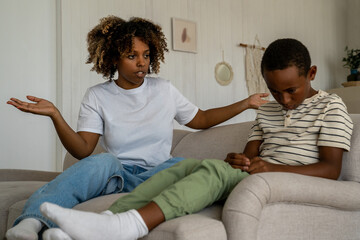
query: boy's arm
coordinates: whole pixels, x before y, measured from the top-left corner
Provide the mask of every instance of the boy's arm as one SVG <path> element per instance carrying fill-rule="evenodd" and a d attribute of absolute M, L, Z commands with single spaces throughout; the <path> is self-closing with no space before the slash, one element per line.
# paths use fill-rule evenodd
<path fill-rule="evenodd" d="M 251 159 L 251 163 L 248 170 L 249 173 L 252 174 L 264 172 L 289 172 L 301 174 L 306 175 L 326 178 L 333 179 L 337 179 L 339 176 L 341 171 L 342 161 L 343 149 L 334 147 L 319 146 L 319 162 L 312 164 L 300 166 L 294 166 L 274 164 L 263 161 L 260 157 L 255 157 Z"/>

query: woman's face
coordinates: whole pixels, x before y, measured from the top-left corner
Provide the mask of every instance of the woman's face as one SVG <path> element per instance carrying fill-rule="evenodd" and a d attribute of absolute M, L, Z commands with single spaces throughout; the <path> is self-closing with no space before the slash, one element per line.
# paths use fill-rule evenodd
<path fill-rule="evenodd" d="M 127 89 L 132 89 L 141 86 L 147 73 L 149 69 L 150 61 L 150 50 L 148 45 L 142 41 L 137 37 L 133 37 L 133 47 L 131 51 L 127 54 L 119 59 L 118 63 L 117 61 L 118 78 L 115 83 L 122 88 Z"/>

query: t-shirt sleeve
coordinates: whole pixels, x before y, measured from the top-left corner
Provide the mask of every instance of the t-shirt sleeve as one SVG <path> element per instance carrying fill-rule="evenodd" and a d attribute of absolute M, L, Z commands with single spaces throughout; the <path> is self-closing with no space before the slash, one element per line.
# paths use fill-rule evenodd
<path fill-rule="evenodd" d="M 259 140 L 263 140 L 263 132 L 261 128 L 260 127 L 259 121 L 257 117 L 256 120 L 251 129 L 250 133 L 248 137 L 248 142 L 251 141 Z"/>
<path fill-rule="evenodd" d="M 171 84 L 170 83 L 170 87 L 171 95 L 174 101 L 176 110 L 175 119 L 179 124 L 184 125 L 188 123 L 194 118 L 198 111 L 200 109 L 192 103 L 186 98 Z"/>
<path fill-rule="evenodd" d="M 347 151 L 351 150 L 350 149 L 350 144 L 353 127 L 353 123 L 348 113 L 345 105 L 340 98 L 334 100 L 328 104 L 327 108 L 325 109 L 325 113 L 322 126 L 320 130 L 318 141 L 318 146 L 324 146 L 341 148 Z"/>
<path fill-rule="evenodd" d="M 103 133 L 103 120 L 100 114 L 99 115 L 99 110 L 98 108 L 95 94 L 90 90 L 92 89 L 88 89 L 85 95 L 81 104 L 79 114 L 77 126 L 77 131 L 83 131 L 96 133 L 102 135 Z"/>

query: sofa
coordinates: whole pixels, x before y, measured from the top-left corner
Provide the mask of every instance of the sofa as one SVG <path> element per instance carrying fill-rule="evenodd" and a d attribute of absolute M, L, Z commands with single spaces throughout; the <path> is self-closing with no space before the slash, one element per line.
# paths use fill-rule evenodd
<path fill-rule="evenodd" d="M 346 104 L 348 112 L 354 114 L 360 114 L 360 104 L 359 106 L 360 99 L 360 95 L 358 94 L 360 91 L 360 86 L 352 86 L 348 87 L 345 87 L 337 88 L 326 90 L 326 92 L 330 93 L 334 93 L 341 97 L 344 103 Z"/>
<path fill-rule="evenodd" d="M 242 239 L 246 240 L 259 239 L 263 240 L 272 239 L 312 239 L 316 240 L 343 239 L 360 239 L 360 114 L 351 115 L 354 122 L 351 151 L 344 153 L 341 176 L 338 181 L 287 173 L 263 173 L 251 175 L 237 185 L 226 201 L 217 203 L 197 213 L 171 220 L 160 225 L 143 238 L 147 240 L 177 240 Z M 207 158 L 225 159 L 227 152 L 241 152 L 245 145 L 252 122 L 234 124 L 216 127 L 203 131 L 194 132 L 183 130 L 174 130 L 172 155 L 202 159 Z M 15 218 L 20 214 L 26 200 L 35 190 L 58 175 L 59 173 L 38 171 L 1 169 L 0 176 L 0 239 L 4 238 L 6 230 L 11 227 Z M 96 212 L 100 212 L 108 208 L 117 198 L 121 197 L 125 193 L 120 193 L 96 198 L 75 206 L 76 209 Z M 64 160 L 64 170 L 70 166 L 78 160 L 67 154 Z M 101 147 L 97 146 L 94 153 L 102 152 Z"/>

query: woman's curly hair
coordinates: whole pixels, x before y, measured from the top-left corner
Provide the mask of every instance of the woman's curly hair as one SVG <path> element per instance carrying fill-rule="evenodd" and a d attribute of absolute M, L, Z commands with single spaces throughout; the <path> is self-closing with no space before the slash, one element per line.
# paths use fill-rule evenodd
<path fill-rule="evenodd" d="M 104 78 L 112 79 L 117 69 L 116 62 L 127 54 L 132 51 L 133 45 L 133 38 L 138 37 L 150 47 L 150 64 L 149 73 L 153 72 L 158 74 L 160 67 L 160 61 L 164 62 L 164 52 L 168 52 L 165 36 L 160 26 L 155 24 L 148 20 L 141 18 L 134 17 L 127 21 L 115 16 L 109 16 L 104 18 L 100 19 L 100 23 L 96 26 L 88 33 L 87 38 L 89 56 L 86 63 L 93 63 L 93 66 L 91 70 L 103 75 Z"/>

